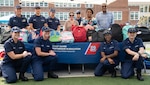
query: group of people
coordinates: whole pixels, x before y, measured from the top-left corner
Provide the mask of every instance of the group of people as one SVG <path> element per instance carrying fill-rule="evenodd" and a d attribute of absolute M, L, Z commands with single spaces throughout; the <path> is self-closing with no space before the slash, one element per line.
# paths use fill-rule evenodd
<path fill-rule="evenodd" d="M 44 78 L 43 66 L 47 66 L 48 68 L 48 72 L 47 77 L 50 78 L 58 78 L 58 75 L 57 75 L 53 73 L 53 69 L 55 66 L 57 62 L 57 54 L 53 51 L 51 42 L 49 40 L 50 33 L 51 29 L 57 30 L 60 31 L 60 21 L 55 16 L 55 9 L 50 9 L 49 15 L 50 15 L 47 19 L 39 13 L 41 12 L 39 5 L 35 7 L 35 13 L 29 20 L 29 26 L 27 19 L 21 15 L 21 10 L 22 10 L 21 6 L 16 6 L 15 11 L 16 16 L 13 16 L 9 21 L 8 25 L 11 30 L 11 38 L 5 42 L 4 47 L 6 55 L 5 56 L 3 60 L 1 68 L 3 77 L 5 78 L 7 83 L 13 83 L 17 81 L 17 77 L 16 72 L 19 72 L 19 78 L 23 81 L 28 81 L 28 78 L 24 75 L 30 63 L 31 65 L 33 70 L 33 74 L 34 80 L 38 81 L 42 81 Z M 137 73 L 137 79 L 141 81 L 145 80 L 143 79 L 141 74 L 141 70 L 143 67 L 143 61 L 144 49 L 145 48 L 141 39 L 137 38 L 136 37 L 136 32 L 137 32 L 135 28 L 130 28 L 128 31 L 129 38 L 123 41 L 123 48 L 126 53 L 126 57 L 123 63 L 122 64 L 121 73 L 123 78 L 129 78 L 129 77 L 134 75 L 134 67 L 136 67 Z M 99 63 L 94 72 L 95 76 L 102 76 L 108 69 L 111 74 L 112 72 L 112 77 L 116 77 L 116 72 L 114 68 L 114 67 L 118 65 L 119 61 L 118 60 L 118 53 L 120 50 L 117 41 L 113 40 L 111 35 L 111 31 L 107 30 L 105 30 L 103 34 L 105 40 L 106 41 L 102 42 L 100 54 L 102 56 Z M 64 26 L 66 31 L 70 31 L 71 26 L 86 25 L 91 25 L 95 29 L 101 30 L 102 29 L 108 29 L 111 25 L 113 22 L 113 17 L 112 13 L 108 12 L 107 11 L 107 7 L 106 3 L 102 4 L 102 12 L 97 13 L 95 18 L 92 17 L 93 11 L 91 8 L 86 9 L 87 17 L 83 18 L 81 18 L 81 13 L 78 9 L 76 12 L 77 16 L 78 17 L 74 18 L 74 12 L 70 12 L 69 15 L 69 20 L 66 21 Z M 27 52 L 23 43 L 24 42 L 22 42 L 18 40 L 20 32 L 20 30 L 24 28 L 25 28 L 29 30 L 35 30 L 37 34 L 40 33 L 40 29 L 42 32 L 42 36 L 41 36 L 36 39 L 35 38 L 33 52 Z"/>

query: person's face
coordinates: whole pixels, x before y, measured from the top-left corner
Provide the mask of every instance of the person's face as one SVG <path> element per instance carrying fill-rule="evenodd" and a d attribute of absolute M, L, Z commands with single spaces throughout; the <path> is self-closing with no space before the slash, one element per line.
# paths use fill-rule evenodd
<path fill-rule="evenodd" d="M 21 15 L 22 9 L 15 9 L 16 15 Z"/>
<path fill-rule="evenodd" d="M 70 19 L 74 19 L 74 14 L 72 13 L 70 13 L 69 17 L 70 15 Z"/>
<path fill-rule="evenodd" d="M 92 17 L 92 11 L 91 10 L 87 10 L 87 17 Z"/>
<path fill-rule="evenodd" d="M 79 14 L 78 12 L 76 15 L 77 18 L 80 18 L 81 16 L 80 12 Z"/>
<path fill-rule="evenodd" d="M 20 36 L 20 32 L 12 32 L 12 38 L 14 39 L 18 39 Z"/>
<path fill-rule="evenodd" d="M 106 4 L 102 4 L 102 11 L 105 12 L 106 12 L 107 8 L 107 5 Z"/>
<path fill-rule="evenodd" d="M 55 12 L 50 12 L 50 16 L 55 16 Z"/>
<path fill-rule="evenodd" d="M 42 13 L 41 12 L 41 9 L 35 9 L 35 13 L 38 14 Z"/>
<path fill-rule="evenodd" d="M 136 37 L 137 33 L 135 32 L 129 32 L 128 35 L 130 39 L 134 39 Z"/>
<path fill-rule="evenodd" d="M 110 35 L 112 34 L 105 34 L 104 37 L 106 41 L 111 41 L 112 36 Z"/>
<path fill-rule="evenodd" d="M 44 31 L 42 32 L 43 34 L 44 39 L 47 39 L 45 40 L 49 39 L 50 35 L 50 31 Z"/>

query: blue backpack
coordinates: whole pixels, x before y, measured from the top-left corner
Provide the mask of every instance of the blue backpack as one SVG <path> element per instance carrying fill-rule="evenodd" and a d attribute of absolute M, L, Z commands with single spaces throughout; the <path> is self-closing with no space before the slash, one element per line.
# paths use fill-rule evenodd
<path fill-rule="evenodd" d="M 50 39 L 48 39 L 52 42 L 61 42 L 61 36 L 59 32 L 54 30 L 50 32 Z"/>

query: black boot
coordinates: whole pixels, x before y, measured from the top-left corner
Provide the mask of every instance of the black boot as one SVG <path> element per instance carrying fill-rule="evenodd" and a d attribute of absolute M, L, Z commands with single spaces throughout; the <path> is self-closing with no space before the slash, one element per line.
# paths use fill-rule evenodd
<path fill-rule="evenodd" d="M 47 76 L 49 77 L 47 78 L 58 78 L 58 75 L 55 74 L 51 71 L 49 71 Z"/>
<path fill-rule="evenodd" d="M 144 79 L 141 74 L 141 70 L 137 70 L 137 79 L 141 81 L 144 81 Z"/>
<path fill-rule="evenodd" d="M 115 70 L 111 73 L 111 77 L 116 77 L 116 70 L 114 69 Z"/>
<path fill-rule="evenodd" d="M 28 81 L 28 78 L 24 76 L 24 73 L 20 73 L 19 75 L 19 79 L 23 81 Z"/>

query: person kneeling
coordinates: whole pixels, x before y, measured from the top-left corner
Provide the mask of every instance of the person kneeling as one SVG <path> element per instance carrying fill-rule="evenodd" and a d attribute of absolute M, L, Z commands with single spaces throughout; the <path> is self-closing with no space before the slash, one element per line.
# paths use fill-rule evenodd
<path fill-rule="evenodd" d="M 144 81 L 144 79 L 141 74 L 141 70 L 143 69 L 143 58 L 145 57 L 146 59 L 146 56 L 141 56 L 142 55 L 145 53 L 144 47 L 145 48 L 141 39 L 136 37 L 137 33 L 137 29 L 133 28 L 129 28 L 128 31 L 128 35 L 129 37 L 127 39 L 123 41 L 123 50 L 125 51 L 126 55 L 125 59 L 122 63 L 121 68 L 121 74 L 122 78 L 125 78 L 126 79 L 132 76 L 134 76 L 134 68 L 136 68 L 137 75 L 137 79 L 141 81 Z"/>
<path fill-rule="evenodd" d="M 96 68 L 94 73 L 96 77 L 97 76 L 102 76 L 107 70 L 111 73 L 111 77 L 116 77 L 116 71 L 114 67 L 118 65 L 119 63 L 117 56 L 118 56 L 118 51 L 120 50 L 118 46 L 118 42 L 116 40 L 112 40 L 112 36 L 111 33 L 112 35 L 111 31 L 107 30 L 105 30 L 103 34 L 104 35 L 104 39 L 105 41 L 101 43 L 101 46 L 100 51 L 101 57 L 100 62 Z"/>
<path fill-rule="evenodd" d="M 48 66 L 48 73 L 47 77 L 50 78 L 50 77 L 53 78 L 58 78 L 58 75 L 54 74 L 52 71 L 53 68 L 57 61 L 56 53 L 53 51 L 51 42 L 49 41 L 50 33 L 50 28 L 48 27 L 42 27 L 42 36 L 38 38 L 34 41 L 34 49 L 32 62 L 33 74 L 34 80 L 38 81 L 42 81 L 44 78 L 43 66 Z"/>

